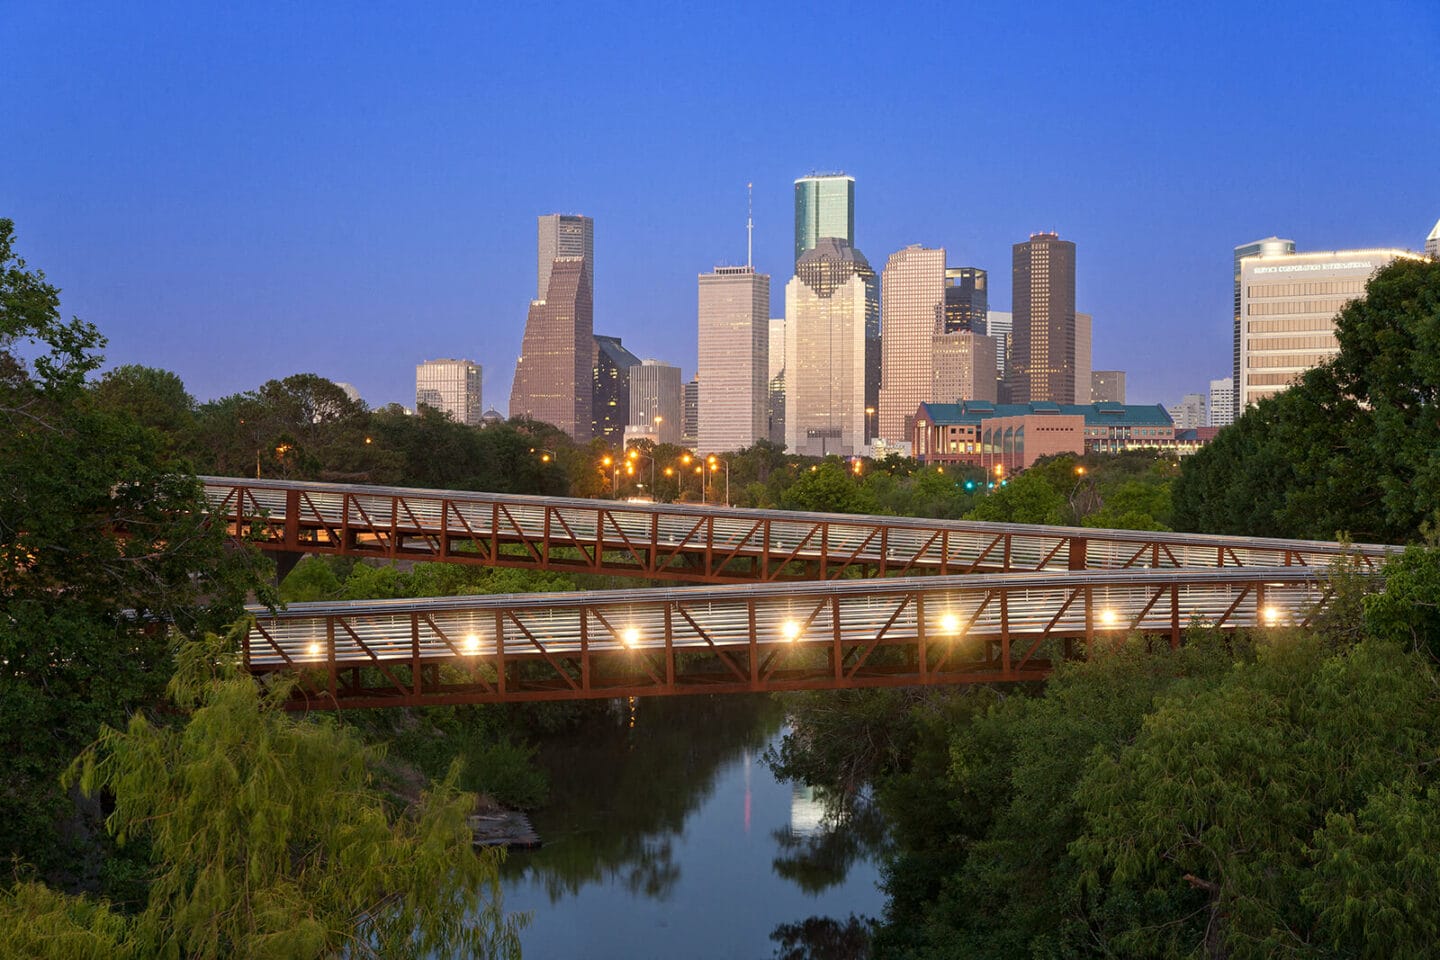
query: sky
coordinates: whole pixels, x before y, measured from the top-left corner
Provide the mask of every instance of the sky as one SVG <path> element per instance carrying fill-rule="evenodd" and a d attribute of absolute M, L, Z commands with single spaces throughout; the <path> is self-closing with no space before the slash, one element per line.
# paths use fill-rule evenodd
<path fill-rule="evenodd" d="M 484 366 L 484 404 L 505 410 L 535 278 L 536 216 L 559 211 L 595 218 L 595 332 L 621 337 L 631 352 L 695 370 L 697 274 L 745 260 L 746 183 L 754 183 L 755 268 L 772 276 L 772 316 L 781 316 L 793 258 L 793 179 L 814 171 L 843 171 L 856 177 L 856 244 L 876 269 L 908 243 L 945 247 L 948 263 L 991 270 L 991 309 L 1009 310 L 1011 244 L 1048 229 L 1077 244 L 1077 309 L 1094 315 L 1093 368 L 1127 370 L 1130 403 L 1173 402 L 1231 371 L 1233 246 L 1277 233 L 1307 250 L 1421 245 L 1440 214 L 1440 10 L 1435 0 L 1277 2 L 632 4 L 113 2 L 0 0 L 0 87 L 7 103 L 0 145 L 0 216 L 15 220 L 18 252 L 62 289 L 62 309 L 101 327 L 108 364 L 137 363 L 174 370 L 202 402 L 305 371 L 354 384 L 370 404 L 414 403 L 414 364 L 435 357 L 467 357 Z"/>

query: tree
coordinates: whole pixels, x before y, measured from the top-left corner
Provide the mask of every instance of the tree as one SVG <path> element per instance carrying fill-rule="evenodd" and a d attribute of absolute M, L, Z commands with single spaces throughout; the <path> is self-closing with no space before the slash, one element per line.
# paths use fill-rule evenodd
<path fill-rule="evenodd" d="M 878 512 L 878 505 L 871 494 L 838 460 L 827 460 L 804 472 L 783 494 L 779 502 L 782 509 L 818 512 L 861 514 Z"/>
<path fill-rule="evenodd" d="M 396 813 L 375 788 L 371 772 L 381 753 L 329 719 L 299 719 L 284 712 L 287 683 L 274 684 L 268 692 L 242 673 L 230 644 L 213 637 L 182 646 L 168 692 L 175 706 L 189 715 L 182 724 L 156 724 L 137 714 L 123 731 L 107 727 L 67 774 L 86 794 L 108 793 L 115 804 L 106 826 L 119 842 L 148 838 L 156 873 L 144 908 L 134 919 L 118 923 L 102 903 L 51 897 L 31 886 L 0 904 L 0 916 L 27 913 L 30 924 L 79 927 L 88 934 L 85 944 L 112 939 L 121 955 L 204 958 L 237 957 L 519 957 L 518 924 L 501 910 L 496 850 L 475 851 L 468 820 L 475 798 L 455 789 L 456 772 L 430 789 L 416 809 Z"/>
<path fill-rule="evenodd" d="M 191 458 L 197 453 L 196 402 L 186 389 L 180 377 L 170 371 L 137 365 L 124 365 L 108 371 L 90 390 L 91 400 L 99 410 L 127 415 L 142 425 L 158 431 L 169 449 Z"/>

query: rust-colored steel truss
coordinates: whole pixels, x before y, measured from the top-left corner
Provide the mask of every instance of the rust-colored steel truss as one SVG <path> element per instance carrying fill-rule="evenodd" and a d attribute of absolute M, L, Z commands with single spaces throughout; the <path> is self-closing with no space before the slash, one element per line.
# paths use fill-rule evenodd
<path fill-rule="evenodd" d="M 1140 569 L 939 576 L 783 584 L 295 605 L 277 614 L 257 609 L 244 641 L 245 665 L 258 676 L 279 672 L 299 675 L 292 706 L 299 709 L 428 705 L 985 682 L 1025 682 L 1045 679 L 1057 659 L 1084 655 L 1091 645 L 1138 631 L 1175 646 L 1189 625 L 1223 629 L 1307 624 L 1331 596 L 1323 573 L 1293 565 L 1272 568 Z"/>
<path fill-rule="evenodd" d="M 1357 557 L 1362 569 L 1373 570 L 1395 547 L 1223 536 L 753 510 L 679 504 L 642 504 L 466 492 L 211 477 L 203 479 L 212 514 L 226 523 L 230 532 L 290 562 L 307 553 L 435 561 L 630 576 L 697 583 L 765 583 L 1025 571 L 1157 568 L 1326 567 L 1346 553 Z"/>

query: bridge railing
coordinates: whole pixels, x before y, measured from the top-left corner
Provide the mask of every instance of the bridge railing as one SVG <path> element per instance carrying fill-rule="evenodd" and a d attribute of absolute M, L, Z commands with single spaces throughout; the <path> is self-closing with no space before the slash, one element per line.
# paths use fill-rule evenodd
<path fill-rule="evenodd" d="M 609 573 L 712 583 L 828 579 L 844 577 L 1088 569 L 1328 566 L 1347 553 L 1371 570 L 1397 547 L 1377 545 L 1103 529 L 753 510 L 689 504 L 640 504 L 454 491 L 203 477 L 212 512 L 226 521 L 232 531 L 276 552 L 341 554 Z"/>
<path fill-rule="evenodd" d="M 1331 594 L 1325 577 L 1311 568 L 1293 567 L 1198 570 L 1149 569 L 853 580 L 809 583 L 293 605 L 278 614 L 257 610 L 245 638 L 244 659 L 252 672 L 296 671 L 310 678 L 300 687 L 302 699 L 316 706 L 473 702 L 954 682 L 1036 680 L 1048 674 L 1054 654 L 1070 655 L 1089 643 L 1138 631 L 1179 641 L 1185 627 L 1200 625 L 1226 630 L 1308 624 Z"/>

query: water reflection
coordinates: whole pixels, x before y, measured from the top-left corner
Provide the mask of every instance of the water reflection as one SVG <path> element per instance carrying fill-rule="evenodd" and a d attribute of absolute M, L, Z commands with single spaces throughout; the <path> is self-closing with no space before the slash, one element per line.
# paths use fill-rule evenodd
<path fill-rule="evenodd" d="M 784 716 L 773 698 L 760 696 L 659 699 L 617 703 L 578 732 L 541 743 L 539 758 L 551 776 L 551 805 L 531 817 L 546 846 L 534 852 L 513 852 L 505 866 L 506 909 L 534 911 L 534 923 L 522 936 L 527 957 L 770 957 L 849 956 L 827 949 L 853 944 L 857 927 L 821 916 L 878 915 L 883 904 L 875 864 L 865 853 L 883 830 L 857 835 L 869 825 L 827 815 L 824 798 L 776 781 L 760 756 L 780 735 Z"/>

